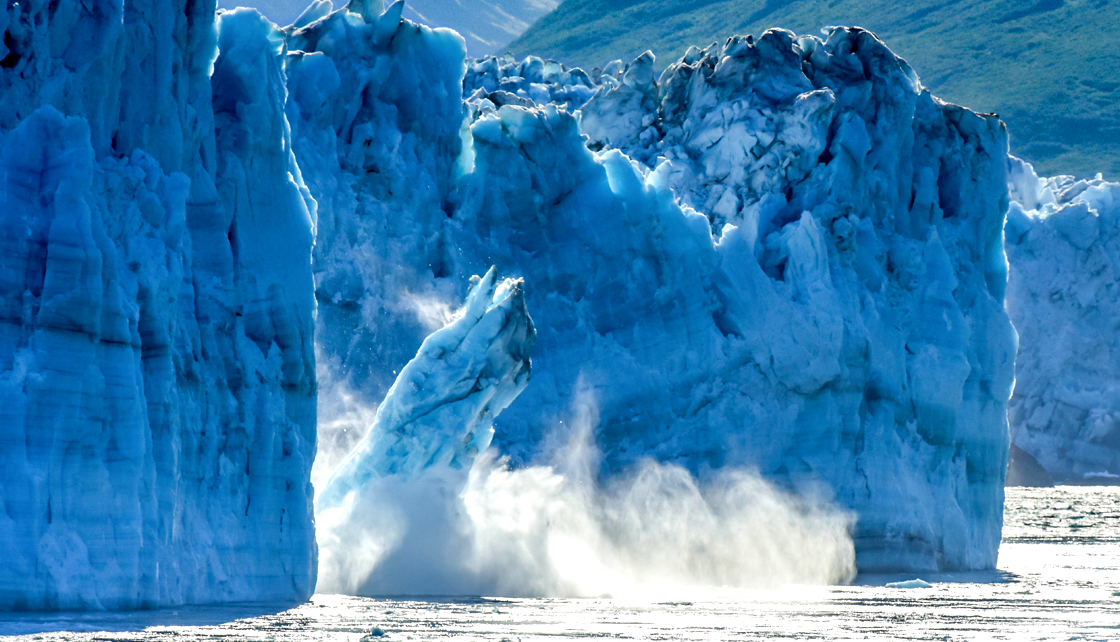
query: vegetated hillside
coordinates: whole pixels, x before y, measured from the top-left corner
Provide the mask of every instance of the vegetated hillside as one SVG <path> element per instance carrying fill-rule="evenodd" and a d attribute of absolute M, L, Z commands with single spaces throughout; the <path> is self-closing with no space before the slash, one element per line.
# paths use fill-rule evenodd
<path fill-rule="evenodd" d="M 693 44 L 702 47 L 735 34 L 759 34 L 769 27 L 781 27 L 803 34 L 817 34 L 828 25 L 857 25 L 871 30 L 911 64 L 934 95 L 979 111 L 998 113 L 1009 125 L 1013 153 L 1031 161 L 1043 175 L 1064 173 L 1087 177 L 1099 172 L 1114 180 L 1120 177 L 1120 63 L 1113 44 L 1120 25 L 1120 0 L 914 0 L 902 3 L 887 0 L 565 0 L 558 9 L 537 22 L 508 48 L 518 56 L 532 54 L 588 68 L 619 58 L 627 62 L 648 49 L 657 54 L 659 67 L 667 66 Z"/>

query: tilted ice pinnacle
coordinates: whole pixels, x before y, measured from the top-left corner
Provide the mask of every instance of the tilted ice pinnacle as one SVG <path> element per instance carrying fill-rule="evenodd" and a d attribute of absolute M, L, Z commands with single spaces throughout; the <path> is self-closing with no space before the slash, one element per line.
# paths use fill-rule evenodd
<path fill-rule="evenodd" d="M 351 491 L 358 490 L 371 479 L 395 475 L 407 480 L 428 469 L 444 467 L 467 469 L 476 456 L 491 444 L 494 419 L 522 392 L 529 381 L 531 369 L 530 353 L 536 340 L 536 332 L 527 311 L 521 280 L 496 280 L 496 269 L 491 268 L 483 278 L 471 277 L 472 286 L 455 320 L 426 338 L 415 357 L 403 369 L 379 407 L 370 432 L 336 470 L 316 499 L 316 510 L 329 509 L 339 504 Z"/>
<path fill-rule="evenodd" d="M 346 10 L 359 15 L 362 19 L 368 23 L 373 23 L 383 14 L 384 8 L 382 0 L 351 0 L 346 6 Z"/>

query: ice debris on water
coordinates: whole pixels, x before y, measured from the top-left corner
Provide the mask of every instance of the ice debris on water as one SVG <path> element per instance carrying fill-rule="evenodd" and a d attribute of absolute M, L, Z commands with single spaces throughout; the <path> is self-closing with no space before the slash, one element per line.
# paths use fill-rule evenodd
<path fill-rule="evenodd" d="M 925 589 L 932 588 L 931 584 L 919 578 L 915 578 L 915 579 L 897 582 L 889 583 L 885 585 L 887 588 L 900 589 Z"/>

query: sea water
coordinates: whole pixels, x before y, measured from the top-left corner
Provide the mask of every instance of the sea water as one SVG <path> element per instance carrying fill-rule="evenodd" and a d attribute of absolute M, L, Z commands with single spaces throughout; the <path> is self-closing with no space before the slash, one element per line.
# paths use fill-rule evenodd
<path fill-rule="evenodd" d="M 862 577 L 853 586 L 790 586 L 772 591 L 704 587 L 651 587 L 641 596 L 603 596 L 580 599 L 510 599 L 489 597 L 375 598 L 317 595 L 308 603 L 289 608 L 281 604 L 198 607 L 122 614 L 0 615 L 0 633 L 30 640 L 277 640 L 284 641 L 435 640 L 548 641 L 578 639 L 679 640 L 883 640 L 1120 640 L 1120 487 L 1061 487 L 1046 489 L 1008 488 L 1003 542 L 996 572 Z"/>

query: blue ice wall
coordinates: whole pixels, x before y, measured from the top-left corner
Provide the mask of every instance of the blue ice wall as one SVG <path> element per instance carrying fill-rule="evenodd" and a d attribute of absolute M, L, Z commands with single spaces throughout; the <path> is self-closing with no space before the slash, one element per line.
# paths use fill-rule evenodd
<path fill-rule="evenodd" d="M 3 12 L 6 50 L 0 74 L 0 302 L 0 599 L 0 609 L 124 609 L 208 602 L 304 599 L 313 591 L 316 560 L 308 476 L 315 450 L 314 302 L 310 269 L 314 213 L 287 141 L 282 35 L 255 13 L 226 14 L 217 26 L 212 2 L 63 2 L 9 2 Z"/>

